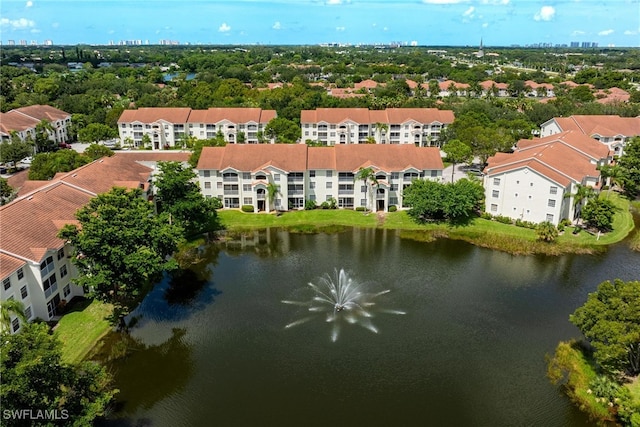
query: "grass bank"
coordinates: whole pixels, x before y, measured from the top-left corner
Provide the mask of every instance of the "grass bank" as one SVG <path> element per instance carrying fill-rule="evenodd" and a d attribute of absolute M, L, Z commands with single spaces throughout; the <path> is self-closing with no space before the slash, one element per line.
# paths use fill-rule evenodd
<path fill-rule="evenodd" d="M 443 237 L 466 241 L 479 246 L 503 251 L 515 254 L 529 254 L 540 253 L 554 255 L 565 253 L 590 253 L 622 240 L 627 236 L 634 226 L 629 201 L 614 193 L 602 196 L 607 197 L 618 207 L 614 220 L 613 231 L 599 236 L 583 231 L 577 234 L 572 233 L 573 228 L 569 227 L 555 242 L 550 244 L 538 241 L 534 230 L 514 226 L 480 218 L 475 218 L 465 225 L 453 225 L 446 223 L 417 224 L 407 215 L 406 211 L 388 212 L 381 216 L 374 213 L 367 214 L 351 210 L 318 210 L 286 212 L 280 215 L 261 213 L 244 213 L 238 210 L 219 210 L 219 217 L 223 225 L 231 231 L 244 231 L 264 228 L 277 227 L 299 232 L 327 232 L 336 231 L 336 227 L 359 227 L 370 228 L 375 227 L 400 230 L 401 237 L 424 241 L 428 241 Z"/>
<path fill-rule="evenodd" d="M 63 344 L 62 351 L 62 360 L 67 363 L 77 363 L 83 360 L 87 354 L 91 351 L 101 338 L 105 336 L 112 328 L 111 324 L 106 318 L 112 314 L 112 306 L 95 300 L 85 300 L 79 302 L 72 307 L 70 311 L 61 318 L 55 329 L 55 334 Z"/>

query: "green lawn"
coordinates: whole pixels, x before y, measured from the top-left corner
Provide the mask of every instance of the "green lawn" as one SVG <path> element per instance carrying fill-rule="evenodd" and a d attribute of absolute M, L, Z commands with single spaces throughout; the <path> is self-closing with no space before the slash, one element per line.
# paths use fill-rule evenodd
<path fill-rule="evenodd" d="M 637 376 L 634 381 L 626 385 L 630 390 L 631 392 L 632 398 L 636 405 L 640 405 L 640 376 Z"/>
<path fill-rule="evenodd" d="M 54 332 L 63 344 L 62 353 L 62 358 L 65 363 L 77 363 L 83 360 L 83 359 L 102 337 L 108 333 L 112 328 L 109 322 L 106 318 L 112 314 L 112 306 L 98 301 L 87 300 L 79 303 L 61 318 Z"/>
<path fill-rule="evenodd" d="M 327 210 L 291 211 L 280 215 L 263 213 L 244 213 L 238 210 L 221 210 L 218 214 L 223 225 L 230 231 L 238 231 L 274 227 L 280 227 L 300 232 L 312 232 L 331 231 L 333 227 L 349 226 L 358 227 L 378 227 L 401 230 L 403 236 L 420 240 L 430 240 L 441 237 L 463 240 L 481 246 L 518 254 L 526 254 L 539 253 L 556 254 L 571 252 L 590 252 L 597 248 L 623 240 L 633 228 L 633 220 L 629 207 L 629 201 L 621 197 L 616 193 L 603 193 L 602 197 L 607 197 L 619 208 L 614 218 L 613 231 L 599 236 L 582 231 L 574 236 L 572 227 L 567 227 L 566 231 L 552 244 L 539 242 L 534 230 L 518 227 L 476 217 L 468 224 L 458 226 L 442 223 L 417 224 L 403 211 L 386 213 L 381 217 L 374 213 L 367 214 L 351 210 Z"/>

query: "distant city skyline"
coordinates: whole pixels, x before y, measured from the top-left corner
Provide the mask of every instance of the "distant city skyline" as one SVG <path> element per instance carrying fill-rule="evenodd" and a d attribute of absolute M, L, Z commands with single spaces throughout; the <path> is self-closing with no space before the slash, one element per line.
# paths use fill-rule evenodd
<path fill-rule="evenodd" d="M 135 41 L 141 44 L 256 44 L 274 45 L 281 44 L 399 44 L 433 46 L 477 46 L 482 38 L 484 46 L 541 45 L 549 46 L 594 43 L 598 46 L 640 47 L 640 0 L 398 0 L 143 0 L 3 0 L 0 6 L 0 32 L 3 45 L 8 45 L 11 39 L 15 44 L 62 45 L 90 44 L 97 45 L 118 44 L 122 41 Z"/>

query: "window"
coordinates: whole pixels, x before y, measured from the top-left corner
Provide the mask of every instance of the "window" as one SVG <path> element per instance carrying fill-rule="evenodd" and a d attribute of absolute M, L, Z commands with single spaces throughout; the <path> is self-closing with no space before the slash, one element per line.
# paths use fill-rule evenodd
<path fill-rule="evenodd" d="M 67 267 L 68 266 L 64 265 L 60 268 L 60 274 L 61 278 L 65 277 L 66 276 L 68 272 L 67 271 Z"/>
<path fill-rule="evenodd" d="M 217 182 L 217 189 L 219 190 L 223 188 L 223 183 L 221 182 Z"/>
<path fill-rule="evenodd" d="M 243 184 L 243 191 L 248 192 L 252 191 L 251 190 L 251 184 Z"/>
<path fill-rule="evenodd" d="M 65 287 L 64 285 L 63 292 L 63 296 L 66 297 L 70 294 L 70 285 L 66 285 Z"/>
<path fill-rule="evenodd" d="M 316 176 L 316 171 L 314 170 L 310 170 L 309 173 L 309 177 L 312 178 Z"/>
<path fill-rule="evenodd" d="M 497 212 L 498 208 L 497 204 L 491 204 L 490 210 L 492 211 L 490 212 Z"/>
<path fill-rule="evenodd" d="M 54 263 L 53 258 L 54 257 L 51 256 L 47 257 L 47 259 L 40 264 L 41 273 L 41 277 L 44 277 L 49 273 L 54 270 Z"/>
<path fill-rule="evenodd" d="M 21 268 L 17 270 L 17 276 L 18 280 L 20 280 L 24 277 L 24 273 L 23 268 Z"/>
<path fill-rule="evenodd" d="M 341 197 L 339 198 L 338 199 L 338 207 L 343 208 L 353 208 L 354 200 L 353 198 Z"/>
<path fill-rule="evenodd" d="M 27 298 L 28 294 L 27 287 L 26 285 L 20 288 L 21 295 L 22 300 L 23 299 Z"/>
<path fill-rule="evenodd" d="M 316 187 L 316 182 L 313 181 L 309 183 L 309 188 L 311 189 L 315 189 Z"/>
<path fill-rule="evenodd" d="M 204 183 L 204 188 L 207 189 L 211 189 L 211 182 L 208 182 L 208 181 Z"/>
<path fill-rule="evenodd" d="M 18 318 L 14 318 L 12 321 L 12 328 L 13 332 L 17 332 L 17 331 L 20 327 L 20 322 Z"/>
<path fill-rule="evenodd" d="M 556 200 L 552 199 L 548 199 L 548 207 L 555 207 L 556 204 Z"/>
<path fill-rule="evenodd" d="M 360 206 L 365 207 L 366 207 L 366 199 L 361 199 L 360 202 Z"/>
<path fill-rule="evenodd" d="M 251 178 L 251 173 L 249 172 L 243 172 L 243 179 L 246 180 L 250 180 Z"/>
<path fill-rule="evenodd" d="M 366 186 L 362 185 L 364 186 L 361 186 L 361 190 L 359 191 L 363 192 L 366 192 L 367 190 Z"/>
<path fill-rule="evenodd" d="M 45 292 L 45 297 L 47 298 L 57 291 L 57 279 L 55 273 L 52 275 L 47 279 L 43 282 L 43 289 Z"/>
<path fill-rule="evenodd" d="M 534 183 L 532 182 L 531 181 L 530 186 L 533 187 Z"/>
<path fill-rule="evenodd" d="M 247 197 L 243 198 L 243 204 L 248 205 L 252 205 L 253 203 L 253 199 L 250 197 Z"/>
<path fill-rule="evenodd" d="M 332 182 L 326 182 L 326 189 L 332 189 Z"/>
<path fill-rule="evenodd" d="M 405 181 L 411 181 L 418 178 L 420 176 L 416 173 L 411 173 L 407 172 L 409 173 L 404 173 L 404 175 L 403 177 Z"/>
<path fill-rule="evenodd" d="M 203 172 L 203 176 L 208 178 L 209 176 L 210 178 L 211 173 L 210 175 L 210 170 L 204 170 Z"/>
<path fill-rule="evenodd" d="M 553 195 L 557 194 L 558 187 L 556 186 L 550 186 L 550 194 L 554 194 Z"/>
<path fill-rule="evenodd" d="M 552 214 L 546 214 L 546 221 L 551 222 L 553 222 L 554 218 L 554 215 Z"/>
<path fill-rule="evenodd" d="M 274 181 L 280 181 L 280 174 L 277 174 L 277 173 L 273 175 Z"/>
<path fill-rule="evenodd" d="M 438 171 L 436 170 L 431 170 L 430 175 L 433 179 L 433 177 L 437 177 L 438 175 Z"/>
<path fill-rule="evenodd" d="M 32 316 L 32 310 L 31 306 L 28 306 L 24 311 L 25 318 L 28 320 L 30 320 Z"/>
<path fill-rule="evenodd" d="M 500 178 L 494 178 L 493 181 L 493 185 L 500 185 Z"/>
<path fill-rule="evenodd" d="M 332 177 L 332 172 L 331 170 L 327 170 L 326 173 L 326 177 L 328 178 Z"/>
<path fill-rule="evenodd" d="M 392 184 L 391 187 L 390 191 L 398 191 L 399 185 L 397 184 Z"/>
<path fill-rule="evenodd" d="M 225 172 L 227 173 L 223 173 L 223 181 L 226 182 L 236 182 L 238 179 L 238 174 L 233 172 Z"/>
<path fill-rule="evenodd" d="M 10 277 L 3 279 L 3 287 L 5 291 L 9 289 L 11 286 L 11 282 Z"/>
<path fill-rule="evenodd" d="M 399 179 L 399 172 L 392 172 L 391 177 L 391 179 L 395 180 Z"/>
<path fill-rule="evenodd" d="M 499 190 L 493 190 L 492 193 L 492 197 L 494 198 L 498 198 L 499 196 Z"/>
<path fill-rule="evenodd" d="M 397 205 L 398 203 L 398 198 L 396 197 L 390 197 L 389 200 L 389 204 L 392 205 Z"/>

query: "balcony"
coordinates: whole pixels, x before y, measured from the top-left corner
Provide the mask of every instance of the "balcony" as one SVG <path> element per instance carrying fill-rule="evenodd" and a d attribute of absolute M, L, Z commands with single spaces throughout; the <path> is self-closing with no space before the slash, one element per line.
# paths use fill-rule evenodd
<path fill-rule="evenodd" d="M 224 190 L 224 195 L 226 196 L 230 196 L 239 195 L 239 190 Z"/>

